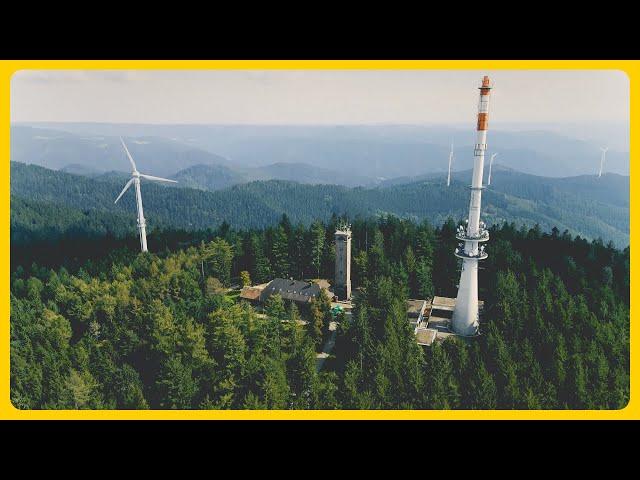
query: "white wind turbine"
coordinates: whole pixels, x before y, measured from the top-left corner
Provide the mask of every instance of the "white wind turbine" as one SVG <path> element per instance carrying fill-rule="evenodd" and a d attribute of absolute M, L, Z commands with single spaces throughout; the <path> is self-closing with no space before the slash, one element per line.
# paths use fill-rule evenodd
<path fill-rule="evenodd" d="M 489 172 L 487 185 L 490 186 L 491 184 L 491 180 L 492 166 L 494 158 L 499 154 L 497 153 L 493 153 L 490 159 Z"/>
<path fill-rule="evenodd" d="M 601 147 L 601 151 L 602 151 L 600 166 L 598 178 L 599 176 L 600 178 L 603 172 L 603 168 L 606 156 L 606 153 L 608 149 L 608 147 Z"/>
<path fill-rule="evenodd" d="M 453 143 L 452 143 L 449 157 L 448 168 L 447 187 L 451 186 L 450 185 L 451 173 L 451 169 L 454 152 L 453 154 Z"/>
<path fill-rule="evenodd" d="M 135 187 L 137 211 L 137 222 L 139 233 L 141 249 L 142 253 L 147 251 L 146 231 L 146 225 L 144 217 L 140 185 L 140 178 L 144 178 L 149 180 L 173 183 L 177 183 L 176 181 L 153 176 L 139 173 L 137 170 L 135 163 L 126 146 L 122 138 L 120 138 L 121 142 L 133 168 L 132 177 L 126 184 L 122 191 L 116 199 L 114 203 L 117 203 L 118 201 L 133 183 Z"/>

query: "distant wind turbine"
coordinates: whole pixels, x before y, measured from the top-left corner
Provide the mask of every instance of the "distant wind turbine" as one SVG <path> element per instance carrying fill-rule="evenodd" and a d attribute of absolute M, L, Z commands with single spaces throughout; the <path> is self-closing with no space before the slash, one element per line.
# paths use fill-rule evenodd
<path fill-rule="evenodd" d="M 451 173 L 451 169 L 454 152 L 453 154 L 453 144 L 452 142 L 449 158 L 448 164 L 448 168 L 447 187 L 451 186 L 450 185 Z"/>
<path fill-rule="evenodd" d="M 147 252 L 146 230 L 146 225 L 144 217 L 140 185 L 140 178 L 144 178 L 149 180 L 156 181 L 173 183 L 177 183 L 176 181 L 139 173 L 134 161 L 121 137 L 120 139 L 125 151 L 133 168 L 132 177 L 126 184 L 122 191 L 116 199 L 114 203 L 117 203 L 118 201 L 132 184 L 135 186 L 137 211 L 137 223 L 139 232 L 141 251 L 143 252 Z"/>
<path fill-rule="evenodd" d="M 606 153 L 608 149 L 608 147 L 601 147 L 602 154 L 601 157 L 600 167 L 598 177 L 602 177 L 601 176 L 603 172 L 603 168 L 606 156 Z"/>
<path fill-rule="evenodd" d="M 492 165 L 493 163 L 494 158 L 499 154 L 497 153 L 493 153 L 490 159 L 489 172 L 487 185 L 490 186 L 491 184 Z"/>

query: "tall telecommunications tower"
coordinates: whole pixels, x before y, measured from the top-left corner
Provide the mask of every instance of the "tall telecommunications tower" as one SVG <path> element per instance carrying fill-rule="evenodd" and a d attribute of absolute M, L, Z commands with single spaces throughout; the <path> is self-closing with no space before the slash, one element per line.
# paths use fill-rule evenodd
<path fill-rule="evenodd" d="M 477 138 L 474 150 L 474 164 L 470 198 L 469 212 L 466 229 L 460 225 L 455 238 L 464 242 L 455 251 L 455 255 L 463 260 L 457 298 L 452 319 L 452 327 L 455 333 L 464 336 L 472 336 L 478 333 L 478 262 L 488 257 L 484 250 L 484 246 L 479 246 L 481 242 L 486 242 L 489 238 L 489 234 L 484 223 L 480 221 L 481 198 L 484 161 L 488 123 L 489 94 L 491 89 L 489 76 L 484 76 L 480 90 L 477 121 Z"/>

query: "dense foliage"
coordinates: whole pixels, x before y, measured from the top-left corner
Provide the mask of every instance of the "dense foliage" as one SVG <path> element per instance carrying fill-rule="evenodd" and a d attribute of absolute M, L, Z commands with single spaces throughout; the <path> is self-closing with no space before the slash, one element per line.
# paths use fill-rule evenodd
<path fill-rule="evenodd" d="M 186 188 L 173 188 L 143 181 L 143 197 L 149 232 L 159 228 L 175 228 L 193 231 L 219 227 L 225 220 L 238 229 L 263 228 L 277 222 L 284 212 L 295 223 L 311 224 L 316 218 L 327 222 L 333 215 L 346 215 L 352 218 L 390 214 L 419 222 L 427 218 L 432 224 L 441 224 L 450 216 L 457 218 L 464 215 L 468 207 L 468 175 L 456 179 L 448 189 L 440 177 L 407 184 L 372 188 L 350 188 L 333 185 L 308 185 L 283 181 L 262 181 L 239 185 L 223 190 L 211 192 Z M 488 223 L 495 224 L 511 221 L 529 226 L 537 224 L 546 232 L 555 226 L 590 239 L 601 238 L 623 248 L 628 245 L 629 219 L 628 178 L 613 175 L 567 179 L 551 179 L 512 172 L 495 171 L 492 187 L 483 194 L 483 217 Z M 124 185 L 124 179 L 107 177 L 97 180 L 35 166 L 11 162 L 11 186 L 12 204 L 11 215 L 12 243 L 25 242 L 32 238 L 46 237 L 46 231 L 57 232 L 75 231 L 80 223 L 91 225 L 101 235 L 105 229 L 115 237 L 127 229 L 135 233 L 135 196 L 129 192 L 114 206 L 113 201 Z M 58 209 L 58 214 L 44 216 L 33 223 L 33 210 Z"/>
<path fill-rule="evenodd" d="M 356 308 L 351 317 L 341 315 L 334 352 L 320 373 L 316 371 L 316 353 L 328 337 L 329 303 L 326 298 L 301 311 L 274 296 L 261 313 L 239 299 L 233 285 L 264 282 L 276 276 L 333 278 L 333 232 L 338 218 L 305 226 L 286 217 L 264 230 L 235 230 L 224 224 L 213 232 L 164 233 L 165 249 L 143 255 L 124 244 L 80 263 L 45 267 L 36 263 L 13 267 L 11 281 L 11 399 L 20 408 L 436 408 L 622 408 L 629 398 L 629 251 L 571 236 L 568 232 L 516 229 L 512 223 L 491 229 L 490 256 L 480 274 L 481 298 L 486 301 L 480 336 L 470 341 L 452 339 L 427 349 L 417 345 L 406 316 L 405 299 L 454 294 L 460 269 L 453 255 L 455 224 L 451 219 L 438 228 L 390 216 L 354 221 L 352 258 Z"/>

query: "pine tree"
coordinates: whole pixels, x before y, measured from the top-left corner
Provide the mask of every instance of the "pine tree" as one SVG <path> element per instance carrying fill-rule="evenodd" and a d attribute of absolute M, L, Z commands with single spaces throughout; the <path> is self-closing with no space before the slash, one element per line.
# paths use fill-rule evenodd
<path fill-rule="evenodd" d="M 246 287 L 251 286 L 251 279 L 250 275 L 248 271 L 245 270 L 240 272 L 240 276 L 242 287 Z"/>
<path fill-rule="evenodd" d="M 405 249 L 404 256 L 404 266 L 408 276 L 408 284 L 409 296 L 416 297 L 418 293 L 418 285 L 416 275 L 417 264 L 417 260 L 411 245 L 408 245 Z"/>
<path fill-rule="evenodd" d="M 192 375 L 191 369 L 182 362 L 180 356 L 172 356 L 166 360 L 161 371 L 157 384 L 159 389 L 162 393 L 162 399 L 160 403 L 161 408 L 170 409 L 188 409 L 192 407 L 192 401 L 197 391 L 197 384 Z"/>
<path fill-rule="evenodd" d="M 423 259 L 417 263 L 415 275 L 416 277 L 416 297 L 424 299 L 431 299 L 434 294 L 434 288 L 432 278 L 432 268 L 429 260 Z"/>
<path fill-rule="evenodd" d="M 251 260 L 252 271 L 257 282 L 258 283 L 264 283 L 271 279 L 272 273 L 269 261 L 265 254 L 263 244 L 257 234 L 251 234 L 249 245 L 249 257 Z"/>
<path fill-rule="evenodd" d="M 281 295 L 276 293 L 270 296 L 267 300 L 265 304 L 265 312 L 270 318 L 278 320 L 278 321 L 286 319 L 286 309 Z"/>
<path fill-rule="evenodd" d="M 290 394 L 289 387 L 287 380 L 286 369 L 283 363 L 273 358 L 268 358 L 264 364 L 264 378 L 261 383 L 261 388 L 263 392 L 264 402 L 265 409 L 283 409 L 287 408 Z"/>
<path fill-rule="evenodd" d="M 318 385 L 318 380 L 316 370 L 316 354 L 312 342 L 306 341 L 301 346 L 287 361 L 287 369 L 292 396 L 292 402 L 293 408 L 300 409 L 313 408 L 317 405 Z"/>
<path fill-rule="evenodd" d="M 450 409 L 455 408 L 459 405 L 460 396 L 458 386 L 452 371 L 450 359 L 445 349 L 440 344 L 436 343 L 432 345 L 428 364 L 427 375 L 429 379 L 430 389 L 428 396 L 428 407 L 434 409 Z"/>
<path fill-rule="evenodd" d="M 323 225 L 319 222 L 315 222 L 311 225 L 310 232 L 310 242 L 311 264 L 313 268 L 313 272 L 316 276 L 316 278 L 320 278 L 320 270 L 324 253 L 325 235 L 325 231 Z"/>
<path fill-rule="evenodd" d="M 310 319 L 308 325 L 308 331 L 311 339 L 316 348 L 322 346 L 323 336 L 324 314 L 321 310 L 321 306 L 317 300 L 313 298 L 310 304 Z"/>
<path fill-rule="evenodd" d="M 224 285 L 229 285 L 230 281 L 230 277 L 233 258 L 233 252 L 231 247 L 225 240 L 217 238 L 208 244 L 205 245 L 202 253 L 202 257 L 208 270 L 213 276 L 218 278 Z"/>
<path fill-rule="evenodd" d="M 329 331 L 330 323 L 334 320 L 331 312 L 332 307 L 331 301 L 325 289 L 321 289 L 320 293 L 317 298 L 317 307 L 322 316 L 322 329 L 323 335 L 327 335 Z"/>
<path fill-rule="evenodd" d="M 497 394 L 495 382 L 485 367 L 483 362 L 475 365 L 471 371 L 472 376 L 470 382 L 470 389 L 468 393 L 468 397 L 469 407 L 473 409 L 481 409 L 492 410 L 497 408 Z"/>
<path fill-rule="evenodd" d="M 290 267 L 289 252 L 289 241 L 285 230 L 281 225 L 275 229 L 273 236 L 273 241 L 270 254 L 271 252 L 273 271 L 275 276 L 281 278 L 289 278 Z"/>

